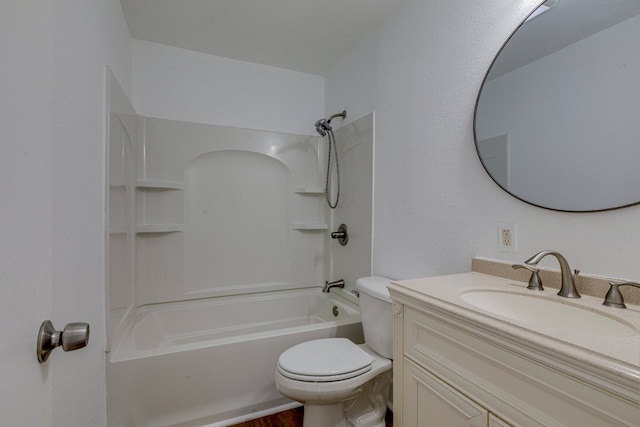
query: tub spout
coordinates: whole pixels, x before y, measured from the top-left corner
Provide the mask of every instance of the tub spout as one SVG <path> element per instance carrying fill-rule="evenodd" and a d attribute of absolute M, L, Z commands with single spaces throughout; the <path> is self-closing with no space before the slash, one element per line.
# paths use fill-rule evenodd
<path fill-rule="evenodd" d="M 340 279 L 332 282 L 325 281 L 325 285 L 323 289 L 323 292 L 327 293 L 329 292 L 331 288 L 336 287 L 340 288 L 344 288 L 345 284 L 344 280 Z"/>

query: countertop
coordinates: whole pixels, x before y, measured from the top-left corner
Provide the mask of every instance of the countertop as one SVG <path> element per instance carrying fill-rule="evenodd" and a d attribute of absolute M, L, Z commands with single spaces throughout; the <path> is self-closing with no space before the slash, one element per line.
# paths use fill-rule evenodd
<path fill-rule="evenodd" d="M 557 289 L 534 291 L 526 289 L 527 283 L 474 272 L 399 281 L 394 281 L 388 286 L 393 300 L 399 299 L 406 303 L 406 297 L 416 300 L 422 308 L 433 308 L 450 314 L 470 324 L 476 325 L 521 342 L 534 344 L 536 348 L 588 367 L 595 368 L 609 376 L 617 377 L 638 384 L 640 391 L 640 306 L 627 304 L 627 310 L 603 306 L 601 298 L 584 295 L 579 299 L 571 299 L 557 296 Z M 497 315 L 474 306 L 461 299 L 463 293 L 481 289 L 524 294 L 594 311 L 628 325 L 639 333 L 627 336 L 606 336 L 594 334 L 584 330 L 571 330 L 540 327 Z"/>

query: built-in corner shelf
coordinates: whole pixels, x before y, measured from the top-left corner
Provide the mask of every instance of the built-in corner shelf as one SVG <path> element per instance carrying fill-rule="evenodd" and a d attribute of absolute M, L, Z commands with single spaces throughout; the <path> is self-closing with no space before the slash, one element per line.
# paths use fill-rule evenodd
<path fill-rule="evenodd" d="M 166 207 L 168 212 L 174 212 L 180 210 L 175 207 L 182 205 L 182 194 L 174 192 L 176 190 L 181 191 L 184 187 L 182 182 L 175 181 L 153 180 L 136 180 L 136 186 L 137 190 L 141 191 L 144 198 L 139 200 L 143 214 L 142 224 L 137 225 L 135 229 L 136 234 L 163 234 L 180 232 L 184 232 L 184 226 L 179 218 L 172 219 L 170 214 L 168 219 L 161 215 L 156 215 L 150 219 L 146 214 L 148 208 L 153 212 L 158 212 L 158 206 L 161 207 L 160 211 L 164 211 Z"/>
<path fill-rule="evenodd" d="M 151 225 L 142 225 L 136 226 L 136 233 L 139 234 L 166 233 L 183 232 L 185 227 L 181 224 L 153 224 Z"/>
<path fill-rule="evenodd" d="M 327 224 L 322 223 L 306 222 L 297 222 L 292 224 L 292 228 L 296 230 L 307 231 L 311 231 L 324 230 L 328 229 L 328 228 Z"/>
<path fill-rule="evenodd" d="M 136 187 L 140 190 L 183 190 L 183 183 L 179 182 L 171 181 L 156 181 L 144 180 L 136 181 Z"/>
<path fill-rule="evenodd" d="M 111 235 L 115 235 L 126 234 L 129 230 L 126 224 L 110 224 L 108 228 L 109 234 Z"/>
<path fill-rule="evenodd" d="M 303 195 L 316 196 L 321 196 L 325 194 L 325 190 L 322 188 L 318 187 L 314 187 L 298 186 L 299 187 L 294 187 L 294 188 L 293 192 L 297 194 Z"/>

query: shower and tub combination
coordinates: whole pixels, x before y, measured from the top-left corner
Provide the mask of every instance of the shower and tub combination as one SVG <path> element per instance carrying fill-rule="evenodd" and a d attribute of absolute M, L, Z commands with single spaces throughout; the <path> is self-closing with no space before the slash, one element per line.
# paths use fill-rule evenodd
<path fill-rule="evenodd" d="M 107 417 L 109 426 L 220 426 L 298 405 L 276 392 L 273 372 L 280 354 L 295 344 L 318 338 L 344 337 L 358 343 L 363 341 L 357 298 L 351 293 L 357 277 L 370 275 L 371 231 L 372 114 L 333 131 L 331 121 L 344 113 L 319 121 L 316 127 L 329 135 L 330 143 L 322 136 L 296 135 L 142 117 L 136 114 L 113 78 L 109 88 L 111 111 L 109 118 L 108 265 Z M 343 247 L 329 237 L 329 230 L 342 222 L 350 224 L 350 243 Z M 340 194 L 325 174 L 339 153 L 341 163 Z M 344 280 L 347 288 L 321 292 L 325 281 Z"/>

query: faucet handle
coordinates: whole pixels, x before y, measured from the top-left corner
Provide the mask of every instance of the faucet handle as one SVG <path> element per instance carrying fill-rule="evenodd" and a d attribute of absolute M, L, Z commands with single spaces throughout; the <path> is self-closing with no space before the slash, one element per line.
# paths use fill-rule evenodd
<path fill-rule="evenodd" d="M 640 284 L 635 282 L 623 281 L 609 281 L 610 288 L 606 295 L 604 300 L 603 305 L 611 307 L 622 308 L 626 308 L 626 305 L 624 303 L 623 297 L 618 288 L 620 286 L 634 286 L 640 288 Z"/>
<path fill-rule="evenodd" d="M 526 263 L 524 264 L 516 264 L 512 265 L 512 269 L 524 269 L 528 270 L 532 273 L 529 279 L 529 283 L 528 284 L 527 289 L 536 290 L 544 290 L 541 280 L 538 273 L 540 269 L 532 265 Z"/>

